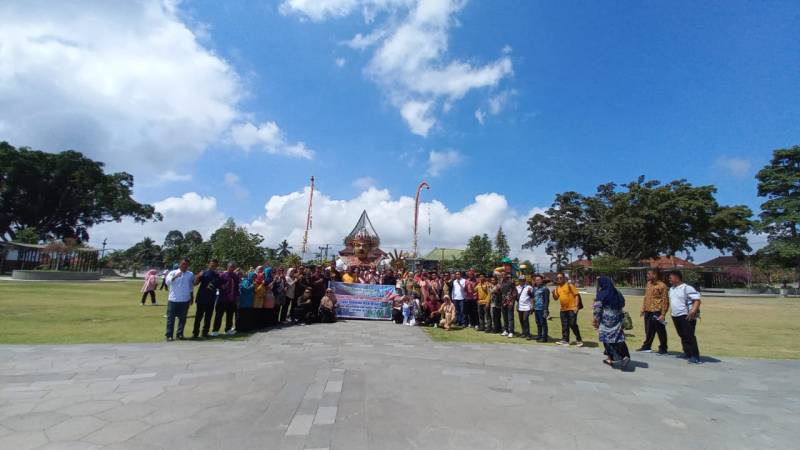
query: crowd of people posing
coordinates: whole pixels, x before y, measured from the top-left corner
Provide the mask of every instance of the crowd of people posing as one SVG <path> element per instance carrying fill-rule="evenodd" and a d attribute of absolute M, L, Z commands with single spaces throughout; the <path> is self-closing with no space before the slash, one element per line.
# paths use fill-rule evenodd
<path fill-rule="evenodd" d="M 558 345 L 583 347 L 577 314 L 584 308 L 582 296 L 563 272 L 556 275 L 552 289 L 547 285 L 552 282 L 542 275 L 522 276 L 500 269 L 490 274 L 482 274 L 472 270 L 454 272 L 381 270 L 352 267 L 342 273 L 333 265 L 273 269 L 268 263 L 245 272 L 230 262 L 224 271 L 218 271 L 218 260 L 211 260 L 206 270 L 196 275 L 188 270 L 189 262 L 185 260 L 164 276 L 164 284 L 170 289 L 167 309 L 166 340 L 183 339 L 189 305 L 197 303 L 191 338 L 219 336 L 224 316 L 225 324 L 223 332 L 229 335 L 279 324 L 305 324 L 336 321 L 337 300 L 329 282 L 393 285 L 396 291 L 390 297 L 392 304 L 392 319 L 398 324 L 440 327 L 448 331 L 457 328 L 469 328 L 506 337 L 549 342 L 550 301 L 558 301 L 562 335 Z M 666 315 L 669 309 L 684 351 L 682 356 L 692 363 L 700 363 L 695 330 L 701 298 L 694 288 L 683 283 L 681 272 L 669 273 L 670 288 L 661 281 L 657 270 L 649 270 L 645 296 L 640 313 L 644 319 L 645 341 L 638 351 L 650 352 L 655 335 L 659 336 L 658 354 L 667 354 Z M 624 340 L 625 299 L 609 277 L 602 276 L 597 279 L 597 292 L 592 307 L 592 323 L 604 345 L 605 363 L 612 366 L 628 366 L 631 356 Z M 142 305 L 150 294 L 154 304 L 158 273 L 154 269 L 147 274 L 142 291 Z M 521 329 L 516 334 L 516 319 Z M 535 325 L 535 335 L 531 328 L 531 320 Z"/>

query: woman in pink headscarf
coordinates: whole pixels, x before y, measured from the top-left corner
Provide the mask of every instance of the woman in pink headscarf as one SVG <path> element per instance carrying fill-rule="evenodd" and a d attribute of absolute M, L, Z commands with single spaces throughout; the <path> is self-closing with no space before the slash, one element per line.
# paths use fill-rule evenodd
<path fill-rule="evenodd" d="M 149 293 L 151 297 L 152 305 L 157 305 L 155 293 L 156 288 L 157 284 L 157 271 L 154 269 L 150 269 L 146 274 L 144 278 L 144 283 L 141 290 L 142 295 L 141 300 L 141 305 L 144 306 L 145 305 L 146 297 Z"/>

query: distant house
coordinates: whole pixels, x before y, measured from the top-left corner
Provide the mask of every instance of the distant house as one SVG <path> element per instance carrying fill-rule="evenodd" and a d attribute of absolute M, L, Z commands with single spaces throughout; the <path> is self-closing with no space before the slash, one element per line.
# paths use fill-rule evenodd
<path fill-rule="evenodd" d="M 95 272 L 99 270 L 99 250 L 89 247 L 82 247 L 55 249 L 47 245 L 18 243 L 14 242 L 0 242 L 0 273 L 6 273 L 15 270 L 30 270 L 34 269 L 45 270 L 54 270 L 80 272 Z"/>
<path fill-rule="evenodd" d="M 744 268 L 749 265 L 750 261 L 750 256 L 747 255 L 741 258 L 737 258 L 736 256 L 720 256 L 700 264 L 702 266 L 706 268 L 727 268 L 731 267 Z"/>

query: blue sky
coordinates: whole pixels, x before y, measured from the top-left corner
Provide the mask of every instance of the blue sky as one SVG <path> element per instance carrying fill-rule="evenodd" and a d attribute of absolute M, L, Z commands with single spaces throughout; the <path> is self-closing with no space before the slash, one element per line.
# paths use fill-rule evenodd
<path fill-rule="evenodd" d="M 55 151 L 74 146 L 108 162 L 112 169 L 133 171 L 137 178 L 136 196 L 175 214 L 164 224 L 141 229 L 126 223 L 103 226 L 98 232 L 124 246 L 141 234 L 157 234 L 173 227 L 213 229 L 221 217 L 232 216 L 275 241 L 285 237 L 298 242 L 304 211 L 303 188 L 313 173 L 321 193 L 320 214 L 312 241 L 327 244 L 353 224 L 363 206 L 373 208 L 390 242 L 401 247 L 408 239 L 407 200 L 421 179 L 431 182 L 432 233 L 422 246 L 455 245 L 470 234 L 495 231 L 498 225 L 523 229 L 511 231 L 516 242 L 524 238 L 524 219 L 534 209 L 548 206 L 557 191 L 591 192 L 600 182 L 628 182 L 641 174 L 664 181 L 683 177 L 695 184 L 717 184 L 721 203 L 758 207 L 753 174 L 768 161 L 771 150 L 796 144 L 800 127 L 800 48 L 796 36 L 800 18 L 798 2 L 660 2 L 360 0 L 222 2 L 189 0 L 177 4 L 146 1 L 130 5 L 130 11 L 78 3 L 79 17 L 91 25 L 99 18 L 127 29 L 138 50 L 125 57 L 118 71 L 101 50 L 79 52 L 97 83 L 76 82 L 79 97 L 39 80 L 96 124 L 76 126 L 63 117 L 45 114 L 50 131 L 15 126 L 14 118 L 0 115 L 0 128 L 15 145 L 29 145 Z M 80 49 L 115 29 L 90 26 L 78 37 L 68 23 L 75 13 L 54 2 L 41 2 L 34 7 L 10 6 L 17 25 L 51 19 L 50 35 L 62 35 Z M 124 110 L 142 96 L 169 102 L 168 122 L 194 126 L 149 129 L 154 119 L 139 109 Z M 13 43 L 26 62 L 54 62 L 33 36 Z M 122 77 L 114 106 L 92 118 L 93 105 L 84 98 L 105 98 L 116 77 Z M 136 122 L 124 144 L 103 139 Z M 356 35 L 376 37 L 374 44 L 353 49 Z M 18 69 L 16 79 L 35 78 L 37 72 Z M 484 208 L 490 217 L 482 222 L 476 209 Z M 426 111 L 405 111 L 412 102 Z M 185 88 L 187 97 L 169 98 Z M 104 123 L 117 112 L 121 121 Z M 105 56 L 96 69 L 90 61 Z M 162 74 L 150 84 L 140 80 Z M 140 70 L 140 78 L 123 78 Z M 393 225 L 391 210 L 401 217 Z"/>

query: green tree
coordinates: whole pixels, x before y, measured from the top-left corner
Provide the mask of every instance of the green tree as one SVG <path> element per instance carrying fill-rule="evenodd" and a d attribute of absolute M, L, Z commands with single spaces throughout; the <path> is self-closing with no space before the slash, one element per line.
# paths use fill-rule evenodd
<path fill-rule="evenodd" d="M 125 251 L 125 256 L 128 260 L 130 267 L 133 271 L 134 278 L 138 269 L 145 268 L 151 268 L 162 267 L 163 263 L 161 257 L 161 249 L 152 238 L 146 237 Z"/>
<path fill-rule="evenodd" d="M 284 240 L 278 245 L 277 249 L 277 253 L 280 258 L 285 258 L 289 256 L 293 247 L 289 245 L 289 243 L 285 240 Z"/>
<path fill-rule="evenodd" d="M 642 176 L 638 180 L 619 187 L 612 182 L 599 186 L 595 195 L 589 197 L 573 192 L 558 194 L 554 203 L 544 214 L 535 214 L 528 222 L 529 240 L 523 246 L 529 248 L 544 245 L 548 254 L 559 260 L 572 249 L 579 251 L 579 256 L 590 258 L 603 254 L 627 260 L 639 260 L 683 252 L 690 253 L 700 246 L 740 255 L 751 250 L 745 235 L 752 229 L 751 210 L 744 205 L 720 206 L 714 197 L 717 188 L 710 186 L 693 186 L 684 180 L 677 180 L 664 185 L 655 180 L 647 181 Z"/>
<path fill-rule="evenodd" d="M 180 258 L 187 257 L 187 250 L 183 233 L 178 230 L 171 230 L 166 235 L 162 246 L 163 260 L 169 265 L 179 262 Z"/>
<path fill-rule="evenodd" d="M 237 226 L 232 218 L 231 218 L 220 228 L 213 233 L 209 239 L 212 257 L 219 259 L 222 264 L 229 262 L 233 262 L 245 269 L 259 265 L 264 261 L 264 249 L 260 246 L 263 241 L 263 237 L 261 235 L 248 232 L 244 227 Z"/>
<path fill-rule="evenodd" d="M 757 228 L 768 235 L 768 245 L 758 251 L 760 258 L 794 268 L 800 277 L 800 146 L 793 146 L 792 148 L 775 150 L 771 162 L 756 174 L 758 195 L 767 199 L 761 206 L 761 211 Z"/>
<path fill-rule="evenodd" d="M 487 234 L 477 235 L 470 238 L 462 255 L 462 258 L 465 268 L 472 268 L 482 273 L 487 273 L 493 270 L 495 264 L 491 241 Z"/>
<path fill-rule="evenodd" d="M 110 221 L 119 221 L 128 216 L 141 223 L 151 220 L 161 221 L 162 217 L 151 205 L 141 204 L 133 200 L 133 176 L 124 172 L 109 174 L 104 173 L 104 164 L 85 157 L 81 153 L 70 150 L 58 153 L 48 153 L 23 147 L 18 149 L 5 142 L 0 142 L 0 238 L 7 241 L 15 239 L 17 231 L 24 228 L 32 228 L 38 231 L 40 240 L 74 238 L 82 242 L 89 239 L 89 228 L 97 224 Z"/>
<path fill-rule="evenodd" d="M 21 229 L 17 231 L 13 241 L 18 243 L 33 244 L 38 244 L 39 240 L 40 233 L 34 228 L 27 227 Z"/>
<path fill-rule="evenodd" d="M 611 255 L 600 255 L 592 259 L 592 271 L 597 274 L 607 275 L 618 281 L 619 274 L 625 269 L 631 266 L 630 261 L 625 259 L 616 257 Z"/>
<path fill-rule="evenodd" d="M 510 255 L 510 247 L 508 243 L 507 236 L 503 231 L 502 226 L 499 227 L 494 240 L 495 258 L 498 261 Z"/>

